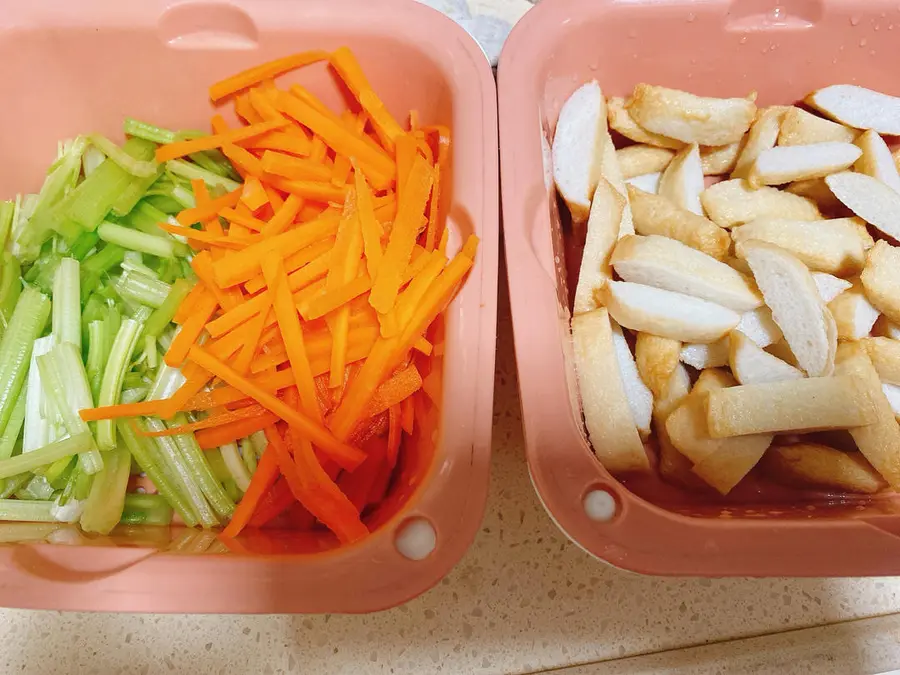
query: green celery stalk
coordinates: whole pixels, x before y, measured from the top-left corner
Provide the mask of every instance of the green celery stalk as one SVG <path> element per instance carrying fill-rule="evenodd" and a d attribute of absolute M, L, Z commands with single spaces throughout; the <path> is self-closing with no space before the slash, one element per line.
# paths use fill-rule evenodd
<path fill-rule="evenodd" d="M 178 201 L 167 195 L 161 194 L 156 194 L 145 197 L 146 202 L 155 208 L 164 212 L 167 217 L 171 215 L 173 216 L 181 212 L 185 208 Z"/>
<path fill-rule="evenodd" d="M 99 236 L 94 232 L 82 232 L 69 249 L 68 254 L 73 258 L 79 261 L 84 260 L 87 255 L 96 247 L 99 241 Z"/>
<path fill-rule="evenodd" d="M 89 144 L 82 157 L 83 172 L 85 177 L 89 176 L 105 161 L 106 157 L 99 149 Z"/>
<path fill-rule="evenodd" d="M 218 156 L 225 160 L 225 164 L 221 163 L 217 157 L 214 157 L 212 153 L 207 151 L 199 152 L 188 155 L 190 160 L 202 168 L 215 174 L 221 176 L 236 179 L 240 177 L 232 171 L 228 170 L 232 168 L 230 162 L 219 152 Z"/>
<path fill-rule="evenodd" d="M 240 443 L 241 458 L 248 473 L 251 477 L 255 473 L 258 463 L 255 448 L 250 437 L 248 437 L 241 440 Z"/>
<path fill-rule="evenodd" d="M 64 458 L 59 460 L 49 467 L 45 473 L 44 476 L 55 490 L 63 490 L 67 484 L 72 472 L 77 465 L 75 458 Z"/>
<path fill-rule="evenodd" d="M 129 223 L 134 227 L 139 228 L 143 225 L 154 225 L 160 222 L 166 221 L 168 216 L 165 212 L 161 211 L 145 200 L 141 200 L 129 214 L 128 219 Z M 168 234 L 161 230 L 164 234 Z"/>
<path fill-rule="evenodd" d="M 32 475 L 29 471 L 21 474 L 4 479 L 0 479 L 0 499 L 7 499 L 12 496 L 31 480 Z"/>
<path fill-rule="evenodd" d="M 185 383 L 186 379 L 179 368 L 169 366 L 163 362 L 158 369 L 154 380 L 149 392 L 146 400 L 159 400 L 171 397 L 181 386 Z"/>
<path fill-rule="evenodd" d="M 111 213 L 118 217 L 125 217 L 143 197 L 150 187 L 163 173 L 163 165 L 158 165 L 155 173 L 149 176 L 134 178 L 125 190 L 120 194 L 118 198 L 113 204 L 111 208 Z"/>
<path fill-rule="evenodd" d="M 158 338 L 171 322 L 179 306 L 193 288 L 194 284 L 184 279 L 178 279 L 172 285 L 163 303 L 159 305 L 144 325 L 143 335 Z"/>
<path fill-rule="evenodd" d="M 0 201 L 0 250 L 5 250 L 9 235 L 12 229 L 13 220 L 16 210 L 15 201 Z"/>
<path fill-rule="evenodd" d="M 171 190 L 171 197 L 179 203 L 184 209 L 196 207 L 196 201 L 192 191 L 185 187 L 178 185 Z"/>
<path fill-rule="evenodd" d="M 52 463 L 60 459 L 84 452 L 90 449 L 93 441 L 89 433 L 80 433 L 48 444 L 41 448 L 10 458 L 0 461 L 0 478 L 7 478 L 25 472 L 29 472 Z"/>
<path fill-rule="evenodd" d="M 22 290 L 21 269 L 19 262 L 10 252 L 5 251 L 0 258 L 0 264 L 2 268 L 0 272 L 0 322 L 4 331 L 8 325 Z"/>
<path fill-rule="evenodd" d="M 112 244 L 107 244 L 101 249 L 86 259 L 82 265 L 82 271 L 101 273 L 107 272 L 124 261 L 126 250 L 118 245 Z"/>
<path fill-rule="evenodd" d="M 59 414 L 68 433 L 74 435 L 90 431 L 88 425 L 79 415 L 80 410 L 93 408 L 93 400 L 87 375 L 78 349 L 73 345 L 65 342 L 56 345 L 47 354 L 36 357 L 38 368 L 44 393 L 49 396 Z M 93 447 L 79 455 L 79 464 L 82 470 L 89 475 L 98 473 L 103 467 L 103 459 L 97 447 Z"/>
<path fill-rule="evenodd" d="M 243 462 L 239 453 L 237 444 L 233 443 L 229 443 L 220 447 L 221 455 L 228 470 L 236 485 L 241 492 L 245 492 L 249 486 L 251 477 L 247 470 L 247 468 Z"/>
<path fill-rule="evenodd" d="M 53 522 L 55 519 L 52 513 L 53 503 L 48 501 L 18 500 L 5 499 L 0 501 L 0 520 L 5 521 L 48 522 Z"/>
<path fill-rule="evenodd" d="M 98 400 L 102 377 L 112 344 L 108 338 L 109 333 L 105 328 L 105 321 L 97 320 L 91 322 L 88 327 L 88 355 L 86 369 L 94 402 Z"/>
<path fill-rule="evenodd" d="M 175 441 L 190 472 L 199 485 L 204 495 L 220 517 L 230 520 L 235 508 L 234 502 L 225 492 L 219 480 L 214 474 L 203 451 L 198 444 L 193 433 L 174 435 Z M 170 429 L 188 423 L 183 413 L 175 416 L 168 425 Z"/>
<path fill-rule="evenodd" d="M 166 167 L 168 171 L 177 176 L 190 180 L 201 179 L 209 188 L 222 188 L 229 192 L 233 191 L 239 188 L 241 184 L 239 182 L 218 174 L 186 161 L 179 159 L 174 159 L 166 162 Z"/>
<path fill-rule="evenodd" d="M 103 470 L 95 476 L 80 522 L 82 530 L 107 535 L 118 523 L 122 516 L 128 480 L 130 475 L 131 455 L 125 446 L 114 448 L 106 453 Z"/>
<path fill-rule="evenodd" d="M 53 285 L 52 306 L 52 330 L 56 344 L 69 343 L 75 346 L 80 354 L 81 346 L 81 311 L 80 288 L 80 265 L 78 261 L 72 258 L 63 258 L 60 262 L 55 274 Z"/>
<path fill-rule="evenodd" d="M 52 498 L 54 490 L 48 479 L 44 476 L 34 476 L 30 481 L 15 493 L 16 498 L 22 500 L 35 500 L 46 501 Z"/>
<path fill-rule="evenodd" d="M 37 357 L 50 352 L 53 346 L 53 339 L 51 335 L 34 340 L 26 384 L 23 388 L 26 399 L 22 450 L 27 453 L 42 447 L 48 443 L 57 440 L 62 433 L 57 434 L 57 426 L 54 421 L 46 419 L 45 409 L 49 404 L 49 397 L 44 396 L 39 369 L 37 363 Z"/>
<path fill-rule="evenodd" d="M 153 151 L 149 159 L 145 160 L 137 157 L 100 134 L 92 134 L 87 137 L 91 144 L 105 154 L 109 160 L 113 161 L 121 168 L 133 176 L 142 178 L 157 175 L 158 165 L 155 161 L 155 144 L 142 139 L 129 139 L 140 142 L 145 147 L 150 147 Z"/>
<path fill-rule="evenodd" d="M 175 256 L 174 246 L 164 238 L 148 234 L 113 223 L 105 222 L 98 227 L 97 231 L 101 239 L 111 244 L 115 244 L 124 248 L 164 258 L 171 258 Z"/>
<path fill-rule="evenodd" d="M 159 144 L 167 144 L 175 142 L 176 138 L 176 132 L 156 126 L 127 116 L 122 126 L 125 135 L 141 138 Z"/>
<path fill-rule="evenodd" d="M 144 401 L 149 391 L 149 387 L 136 387 L 123 390 L 122 394 L 120 398 L 120 403 L 125 404 L 135 403 L 137 402 Z"/>
<path fill-rule="evenodd" d="M 174 509 L 189 527 L 195 527 L 199 522 L 198 514 L 187 494 L 187 489 L 175 474 L 166 458 L 162 457 L 156 444 L 153 439 L 137 435 L 128 420 L 120 419 L 117 424 L 120 438 L 132 454 L 140 466 L 156 487 L 159 493 Z M 138 422 L 139 427 L 145 426 Z"/>
<path fill-rule="evenodd" d="M 50 313 L 50 301 L 46 296 L 31 288 L 26 288 L 21 294 L 7 329 L 0 342 L 0 430 L 6 429 L 28 371 L 34 342 L 43 331 Z"/>
<path fill-rule="evenodd" d="M 170 285 L 141 273 L 134 273 L 126 271 L 120 276 L 115 289 L 122 297 L 153 308 L 158 308 L 163 305 L 171 289 Z"/>
<path fill-rule="evenodd" d="M 119 523 L 131 525 L 149 525 L 166 526 L 172 523 L 173 509 L 161 495 L 155 495 L 135 493 L 125 495 L 123 515 Z"/>
<path fill-rule="evenodd" d="M 23 387 L 18 396 L 11 415 L 5 429 L 0 436 L 0 460 L 11 457 L 21 433 L 24 423 L 26 407 L 26 393 Z"/>
<path fill-rule="evenodd" d="M 64 216 L 82 230 L 94 231 L 106 216 L 119 196 L 130 184 L 133 176 L 111 159 L 107 159 L 66 197 L 60 206 L 65 205 Z M 122 149 L 128 156 L 152 167 L 155 173 L 155 167 L 149 162 L 155 154 L 155 145 L 142 139 L 132 138 L 125 143 Z"/>
<path fill-rule="evenodd" d="M 98 399 L 98 406 L 107 406 L 117 404 L 122 388 L 122 381 L 130 366 L 130 360 L 141 330 L 141 324 L 130 319 L 124 319 L 121 324 L 111 348 L 109 358 L 105 368 L 101 383 Z M 97 423 L 97 444 L 101 450 L 110 450 L 115 447 L 115 430 L 113 420 L 102 420 Z"/>

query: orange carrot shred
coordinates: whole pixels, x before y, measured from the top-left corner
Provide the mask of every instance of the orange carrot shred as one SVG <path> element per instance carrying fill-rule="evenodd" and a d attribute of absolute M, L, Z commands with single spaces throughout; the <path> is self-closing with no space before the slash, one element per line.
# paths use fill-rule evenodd
<path fill-rule="evenodd" d="M 282 207 L 276 210 L 274 215 L 263 228 L 261 232 L 265 236 L 273 236 L 280 233 L 286 229 L 293 221 L 303 204 L 303 199 L 293 194 L 289 194 Z"/>
<path fill-rule="evenodd" d="M 263 416 L 267 411 L 262 406 L 255 404 L 233 411 L 228 411 L 211 416 L 199 421 L 175 426 L 159 431 L 145 431 L 138 428 L 137 433 L 142 436 L 151 437 L 159 437 L 183 434 L 219 426 L 223 426 L 234 422 Z"/>
<path fill-rule="evenodd" d="M 400 404 L 401 412 L 401 425 L 404 432 L 411 435 L 414 430 L 414 415 L 413 398 L 411 396 L 402 400 Z"/>
<path fill-rule="evenodd" d="M 235 97 L 234 104 L 235 112 L 238 117 L 242 119 L 248 124 L 255 124 L 266 120 L 256 110 L 247 94 L 243 94 Z"/>
<path fill-rule="evenodd" d="M 164 358 L 166 364 L 172 367 L 180 366 L 186 357 L 191 346 L 198 338 L 218 305 L 214 295 L 210 292 L 206 291 L 201 298 L 195 311 L 183 323 L 180 330 L 173 340 Z"/>
<path fill-rule="evenodd" d="M 322 163 L 309 159 L 298 158 L 291 155 L 270 150 L 266 150 L 263 154 L 261 162 L 262 169 L 267 173 L 293 180 L 327 181 L 331 176 L 331 172 Z"/>
<path fill-rule="evenodd" d="M 257 468 L 252 477 L 247 490 L 238 504 L 230 521 L 223 531 L 223 536 L 230 538 L 236 537 L 250 521 L 256 508 L 263 496 L 275 482 L 279 474 L 277 451 L 273 448 L 267 447 L 259 461 Z"/>
<path fill-rule="evenodd" d="M 230 130 L 220 134 L 214 134 L 185 141 L 178 141 L 158 147 L 156 151 L 156 162 L 163 162 L 196 152 L 218 148 L 225 144 L 234 143 L 251 138 L 287 125 L 286 121 L 270 121 Z"/>
<path fill-rule="evenodd" d="M 362 275 L 343 285 L 331 291 L 327 291 L 320 296 L 298 303 L 298 307 L 305 320 L 312 320 L 323 316 L 337 309 L 351 300 L 370 290 L 372 286 L 372 282 L 368 275 Z"/>
<path fill-rule="evenodd" d="M 402 199 L 404 185 L 412 168 L 417 152 L 416 140 L 411 135 L 404 133 L 400 133 L 395 139 L 395 153 L 397 165 L 397 189 L 398 199 Z"/>
<path fill-rule="evenodd" d="M 288 72 L 330 58 L 328 52 L 317 50 L 312 50 L 273 60 L 254 67 L 213 84 L 210 88 L 209 92 L 211 101 L 216 102 L 232 94 Z"/>
<path fill-rule="evenodd" d="M 241 201 L 250 211 L 255 212 L 268 202 L 268 198 L 258 177 L 253 175 L 245 181 L 242 193 Z M 253 158 L 259 166 L 260 174 L 263 169 L 257 159 Z M 246 153 L 251 156 L 250 153 Z"/>
<path fill-rule="evenodd" d="M 235 206 L 239 202 L 243 188 L 239 188 L 213 200 L 201 205 L 181 211 L 175 219 L 182 225 L 187 227 L 195 223 L 202 222 L 215 217 L 222 208 Z"/>
<path fill-rule="evenodd" d="M 266 319 L 271 305 L 267 301 L 259 313 L 251 321 L 249 328 L 250 335 L 248 339 L 242 346 L 238 356 L 234 363 L 234 367 L 235 371 L 242 375 L 246 375 L 249 370 L 251 362 L 258 348 L 260 339 L 264 330 Z"/>
<path fill-rule="evenodd" d="M 387 451 L 387 459 L 390 464 L 394 464 L 398 455 L 402 434 L 402 413 L 400 404 L 396 404 L 389 407 L 389 429 Z"/>
<path fill-rule="evenodd" d="M 278 421 L 278 416 L 266 411 L 261 414 L 237 420 L 195 432 L 195 437 L 202 450 L 213 449 L 225 444 L 236 442 L 254 433 L 265 429 Z"/>
<path fill-rule="evenodd" d="M 299 156 L 309 156 L 311 153 L 311 140 L 304 135 L 295 135 L 287 133 L 283 131 L 272 131 L 261 135 L 241 144 L 241 145 L 254 150 L 273 150 Z"/>

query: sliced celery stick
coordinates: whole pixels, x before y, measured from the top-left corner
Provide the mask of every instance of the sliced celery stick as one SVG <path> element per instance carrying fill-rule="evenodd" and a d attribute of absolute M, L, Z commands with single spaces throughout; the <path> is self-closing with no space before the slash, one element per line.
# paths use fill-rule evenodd
<path fill-rule="evenodd" d="M 114 203 L 111 208 L 111 213 L 116 216 L 122 217 L 128 214 L 141 199 L 154 182 L 163 174 L 163 165 L 158 165 L 155 173 L 146 177 L 135 177 Z"/>
<path fill-rule="evenodd" d="M 26 389 L 24 386 L 18 396 L 10 418 L 2 434 L 0 434 L 0 460 L 11 457 L 21 434 L 24 422 L 26 407 Z"/>
<path fill-rule="evenodd" d="M 157 337 L 166 329 L 174 317 L 178 307 L 187 296 L 194 284 L 184 279 L 178 279 L 173 283 L 165 300 L 153 313 L 144 326 L 143 335 Z"/>
<path fill-rule="evenodd" d="M 0 250 L 5 249 L 8 238 L 12 228 L 13 220 L 16 210 L 14 201 L 0 201 Z"/>
<path fill-rule="evenodd" d="M 128 249 L 160 257 L 170 258 L 175 256 L 173 245 L 165 239 L 109 222 L 104 222 L 99 227 L 97 231 L 101 239 L 107 242 L 121 246 Z"/>
<path fill-rule="evenodd" d="M 93 442 L 90 433 L 78 434 L 56 441 L 36 450 L 0 461 L 0 478 L 7 478 L 28 471 L 33 471 L 38 468 L 51 464 L 57 460 L 87 451 Z"/>
<path fill-rule="evenodd" d="M 105 321 L 97 320 L 91 322 L 88 327 L 88 356 L 86 369 L 92 393 L 92 397 L 95 403 L 98 399 L 102 377 L 112 344 L 108 338 L 109 333 L 105 328 Z"/>
<path fill-rule="evenodd" d="M 132 176 L 141 177 L 157 176 L 158 165 L 153 158 L 155 154 L 155 144 L 142 139 L 134 138 L 129 140 L 139 141 L 153 149 L 153 153 L 148 160 L 138 158 L 102 135 L 92 134 L 87 137 L 91 144 L 101 150 L 107 157 Z"/>
<path fill-rule="evenodd" d="M 82 230 L 94 231 L 110 210 L 114 202 L 130 183 L 132 176 L 113 161 L 107 158 L 97 169 L 72 191 L 60 205 L 65 206 L 64 215 Z M 132 138 L 125 142 L 122 151 L 134 159 L 145 161 L 152 159 L 155 153 L 155 145 L 142 139 Z"/>
<path fill-rule="evenodd" d="M 78 261 L 72 258 L 62 258 L 56 270 L 53 285 L 52 308 L 52 330 L 56 344 L 67 342 L 75 346 L 80 353 L 81 347 L 81 311 L 80 288 L 80 265 Z"/>
<path fill-rule="evenodd" d="M 256 452 L 251 439 L 248 437 L 240 440 L 240 452 L 242 461 L 246 469 L 250 476 L 255 473 L 258 463 Z"/>
<path fill-rule="evenodd" d="M 212 508 L 207 501 L 193 474 L 173 437 L 169 436 L 163 436 L 152 439 L 158 448 L 158 456 L 164 459 L 170 469 L 172 477 L 176 480 L 179 487 L 179 492 L 187 497 L 194 510 L 197 514 L 200 522 L 204 527 L 215 527 L 219 522 Z M 166 429 L 166 425 L 160 420 L 156 418 L 146 418 L 144 422 L 145 428 L 150 431 L 161 431 Z"/>
<path fill-rule="evenodd" d="M 126 271 L 120 276 L 118 281 L 115 285 L 117 291 L 122 298 L 126 298 L 155 309 L 163 305 L 171 289 L 170 285 L 159 280 L 140 273 L 134 273 Z"/>
<path fill-rule="evenodd" d="M 22 500 L 36 500 L 45 501 L 51 499 L 54 491 L 53 487 L 45 476 L 34 476 L 31 480 L 15 493 L 16 498 Z"/>
<path fill-rule="evenodd" d="M 106 159 L 105 155 L 97 148 L 89 144 L 82 157 L 83 172 L 86 177 L 91 175 Z"/>
<path fill-rule="evenodd" d="M 8 327 L 0 343 L 0 430 L 5 429 L 10 417 L 27 374 L 35 339 L 42 333 L 50 313 L 50 301 L 46 296 L 31 288 L 26 288 L 21 294 Z"/>
<path fill-rule="evenodd" d="M 233 513 L 235 508 L 234 501 L 227 495 L 218 479 L 214 474 L 204 454 L 192 433 L 175 435 L 175 441 L 192 475 L 199 485 L 204 495 L 220 517 L 229 519 Z M 181 414 L 175 416 L 168 425 L 170 429 L 187 423 L 186 417 Z"/>
<path fill-rule="evenodd" d="M 26 408 L 24 417 L 23 452 L 28 453 L 44 446 L 51 441 L 56 440 L 55 426 L 46 419 L 42 411 L 42 402 L 44 397 L 40 373 L 37 363 L 38 356 L 49 353 L 53 346 L 53 336 L 47 336 L 34 341 L 27 378 L 27 383 L 24 389 L 26 401 Z"/>
<path fill-rule="evenodd" d="M 48 501 L 16 500 L 5 499 L 0 501 L 0 520 L 5 521 L 46 522 L 53 522 L 55 519 L 52 512 L 53 503 Z"/>
<path fill-rule="evenodd" d="M 119 265 L 124 261 L 125 249 L 115 244 L 107 244 L 101 249 L 89 257 L 82 263 L 82 271 L 102 273 L 108 271 L 117 265 Z"/>
<path fill-rule="evenodd" d="M 0 262 L 1 267 L 0 274 L 0 326 L 5 332 L 19 298 L 22 290 L 22 284 L 20 274 L 21 269 L 19 262 L 9 251 L 3 253 Z"/>
<path fill-rule="evenodd" d="M 163 362 L 158 369 L 156 376 L 148 394 L 147 400 L 159 400 L 170 397 L 184 384 L 186 380 L 179 368 L 171 367 Z"/>
<path fill-rule="evenodd" d="M 123 514 L 120 523 L 134 525 L 170 525 L 172 520 L 173 512 L 172 508 L 161 495 L 131 493 L 125 495 Z"/>
<path fill-rule="evenodd" d="M 175 186 L 171 192 L 171 197 L 181 205 L 184 209 L 196 207 L 196 200 L 191 190 L 182 186 Z"/>
<path fill-rule="evenodd" d="M 82 232 L 69 249 L 68 254 L 73 258 L 80 261 L 84 260 L 87 255 L 96 247 L 99 241 L 99 236 L 94 232 Z"/>
<path fill-rule="evenodd" d="M 56 462 L 45 472 L 44 476 L 56 491 L 64 489 L 68 481 L 75 466 L 77 466 L 77 461 L 73 458 L 64 458 Z"/>
<path fill-rule="evenodd" d="M 240 491 L 245 493 L 249 486 L 251 477 L 241 459 L 237 445 L 233 443 L 229 443 L 220 447 L 220 451 L 223 459 L 231 475 Z"/>
<path fill-rule="evenodd" d="M 120 403 L 126 404 L 144 401 L 149 391 L 149 387 L 136 387 L 123 390 L 123 391 L 120 397 Z"/>
<path fill-rule="evenodd" d="M 13 495 L 31 480 L 32 475 L 29 471 L 21 474 L 0 480 L 0 499 L 7 499 Z"/>
<path fill-rule="evenodd" d="M 141 138 L 159 144 L 167 144 L 172 143 L 176 140 L 176 136 L 175 132 L 132 118 L 128 117 L 124 120 L 123 129 L 125 135 Z"/>
<path fill-rule="evenodd" d="M 131 457 L 129 450 L 124 445 L 106 452 L 103 470 L 95 476 L 80 522 L 82 530 L 107 535 L 118 523 L 123 513 L 125 496 L 130 473 Z"/>
<path fill-rule="evenodd" d="M 107 406 L 116 404 L 122 389 L 122 381 L 130 365 L 130 360 L 141 329 L 141 324 L 130 319 L 124 319 L 121 324 L 111 348 L 108 362 L 105 367 L 98 398 L 98 406 Z M 115 447 L 115 428 L 112 420 L 102 420 L 97 423 L 97 444 L 101 450 L 110 450 Z"/>
<path fill-rule="evenodd" d="M 128 420 L 120 419 L 117 424 L 120 440 L 129 450 L 140 466 L 156 487 L 159 493 L 175 510 L 186 524 L 191 527 L 196 526 L 199 522 L 198 515 L 192 504 L 186 488 L 166 458 L 162 457 L 156 444 L 153 439 L 137 435 Z M 146 426 L 138 422 L 139 427 Z"/>
<path fill-rule="evenodd" d="M 167 161 L 166 166 L 167 170 L 173 174 L 191 180 L 198 179 L 203 180 L 206 185 L 211 188 L 218 187 L 230 192 L 239 188 L 241 184 L 239 182 L 218 174 L 186 161 L 177 159 Z"/>

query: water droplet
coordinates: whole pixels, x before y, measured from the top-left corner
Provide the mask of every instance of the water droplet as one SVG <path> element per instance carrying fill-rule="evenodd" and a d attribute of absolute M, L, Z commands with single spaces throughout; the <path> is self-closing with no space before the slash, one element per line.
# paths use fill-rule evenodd
<path fill-rule="evenodd" d="M 851 16 L 849 20 L 851 26 L 857 26 L 860 22 L 860 18 L 857 16 Z"/>
<path fill-rule="evenodd" d="M 742 36 L 739 41 L 740 44 L 746 44 L 748 37 L 746 36 Z"/>
<path fill-rule="evenodd" d="M 771 44 L 770 45 L 770 51 L 775 51 L 778 47 L 778 45 L 774 43 L 773 43 Z"/>
<path fill-rule="evenodd" d="M 772 15 L 773 19 L 778 20 L 785 18 L 785 12 L 783 8 L 777 5 L 772 11 Z"/>
<path fill-rule="evenodd" d="M 693 23 L 696 19 L 696 14 L 692 12 L 687 15 L 687 22 L 689 23 Z"/>
<path fill-rule="evenodd" d="M 693 66 L 694 65 L 697 63 L 697 59 L 695 58 L 691 58 L 690 62 Z"/>
<path fill-rule="evenodd" d="M 874 30 L 877 31 L 879 31 L 881 26 L 879 25 L 881 24 L 875 24 L 874 26 Z"/>
<path fill-rule="evenodd" d="M 838 63 L 838 59 L 836 58 L 835 57 L 832 61 L 832 63 L 833 65 Z"/>
<path fill-rule="evenodd" d="M 894 29 L 894 25 L 893 24 L 889 24 L 888 26 L 888 30 L 891 31 Z"/>
<path fill-rule="evenodd" d="M 589 70 L 593 71 L 597 71 L 599 66 L 596 64 L 592 64 L 589 66 Z"/>
<path fill-rule="evenodd" d="M 871 55 L 869 56 L 874 56 L 876 55 L 876 51 L 874 50 L 870 50 L 869 54 Z"/>
<path fill-rule="evenodd" d="M 839 51 L 844 51 L 845 47 L 844 45 L 840 45 L 839 47 Z"/>
<path fill-rule="evenodd" d="M 637 31 L 633 29 L 628 32 L 628 38 L 631 39 L 635 39 L 637 36 Z"/>
<path fill-rule="evenodd" d="M 769 47 L 768 46 L 764 46 L 761 50 L 761 53 L 764 54 L 768 53 L 769 49 Z"/>
<path fill-rule="evenodd" d="M 865 47 L 867 44 L 867 40 L 866 38 L 862 38 L 859 43 L 860 48 L 861 47 Z"/>

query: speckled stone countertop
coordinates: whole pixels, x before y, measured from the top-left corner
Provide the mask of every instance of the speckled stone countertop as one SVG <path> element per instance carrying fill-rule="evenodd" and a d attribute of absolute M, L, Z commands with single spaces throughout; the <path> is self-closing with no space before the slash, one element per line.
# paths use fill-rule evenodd
<path fill-rule="evenodd" d="M 257 674 L 276 673 L 429 675 L 433 673 L 526 674 L 560 667 L 565 675 L 616 675 L 620 673 L 879 673 L 900 665 L 900 617 L 888 616 L 900 611 L 900 579 L 679 579 L 646 577 L 619 571 L 595 560 L 570 543 L 551 523 L 533 492 L 525 464 L 506 287 L 501 283 L 491 491 L 483 526 L 472 548 L 450 575 L 435 588 L 400 608 L 365 616 L 204 616 L 93 614 L 0 610 L 0 672 L 51 675 L 56 673 L 147 674 L 172 672 Z M 478 38 L 493 59 L 510 27 L 529 6 L 523 0 L 431 0 L 430 4 L 452 15 Z"/>

